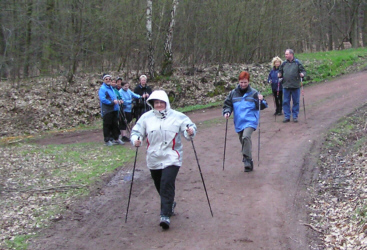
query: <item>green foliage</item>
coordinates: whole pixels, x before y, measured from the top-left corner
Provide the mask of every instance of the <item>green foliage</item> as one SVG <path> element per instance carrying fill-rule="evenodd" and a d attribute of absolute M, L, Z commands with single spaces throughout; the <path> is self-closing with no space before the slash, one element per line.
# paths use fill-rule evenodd
<path fill-rule="evenodd" d="M 31 235 L 20 235 L 15 237 L 11 240 L 6 240 L 5 243 L 9 249 L 20 250 L 24 250 L 28 248 L 28 244 L 26 242 L 28 238 L 34 237 Z"/>
<path fill-rule="evenodd" d="M 73 169 L 65 168 L 56 168 L 52 174 L 55 175 L 59 175 L 69 180 L 68 184 L 89 185 L 91 184 L 104 174 L 111 172 L 119 166 L 132 159 L 133 153 L 129 148 L 119 146 L 111 147 L 106 147 L 102 144 L 90 143 L 76 143 L 78 144 L 54 145 L 49 145 L 44 148 L 40 148 L 33 153 L 47 155 L 55 158 L 56 164 L 66 164 L 70 167 L 73 166 Z"/>
<path fill-rule="evenodd" d="M 365 60 L 367 57 L 367 48 L 361 48 L 357 49 L 353 49 L 333 51 L 310 53 L 296 54 L 296 58 L 300 60 L 305 67 L 307 74 L 305 83 L 310 82 L 318 82 L 330 79 L 337 76 L 348 73 L 348 68 L 354 64 L 356 64 L 358 69 L 363 69 L 366 65 Z"/>
<path fill-rule="evenodd" d="M 207 108 L 214 107 L 222 106 L 223 104 L 222 100 L 217 102 L 211 103 L 203 105 L 198 105 L 182 107 L 183 108 L 177 108 L 178 111 L 183 112 L 187 112 L 203 109 Z"/>
<path fill-rule="evenodd" d="M 225 86 L 221 85 L 217 85 L 214 90 L 207 93 L 208 96 L 211 97 L 217 96 L 222 94 L 225 93 L 226 93 Z"/>

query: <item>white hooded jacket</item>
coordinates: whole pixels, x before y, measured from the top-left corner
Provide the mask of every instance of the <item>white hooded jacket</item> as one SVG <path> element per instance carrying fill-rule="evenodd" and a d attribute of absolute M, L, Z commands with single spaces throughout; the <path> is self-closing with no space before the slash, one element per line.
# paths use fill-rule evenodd
<path fill-rule="evenodd" d="M 149 97 L 146 102 L 152 109 L 141 116 L 136 124 L 133 128 L 131 134 L 131 142 L 134 146 L 134 142 L 140 137 L 140 141 L 147 139 L 147 152 L 146 159 L 148 169 L 163 169 L 171 165 L 174 165 L 180 167 L 182 164 L 182 158 L 183 154 L 181 138 L 181 133 L 189 141 L 190 137 L 186 131 L 188 125 L 194 130 L 194 134 L 191 137 L 193 138 L 196 134 L 197 129 L 195 124 L 191 121 L 189 117 L 182 113 L 171 109 L 168 97 L 165 91 L 161 90 L 155 90 Z M 166 102 L 166 109 L 162 111 L 155 110 L 153 104 L 153 100 L 160 100 Z"/>

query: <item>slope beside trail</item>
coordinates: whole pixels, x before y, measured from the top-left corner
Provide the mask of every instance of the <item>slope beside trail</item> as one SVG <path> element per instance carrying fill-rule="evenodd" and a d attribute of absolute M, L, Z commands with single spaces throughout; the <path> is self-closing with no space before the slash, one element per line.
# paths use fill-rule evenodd
<path fill-rule="evenodd" d="M 184 142 L 184 163 L 178 175 L 176 185 L 176 215 L 171 218 L 171 228 L 164 232 L 159 226 L 159 197 L 155 189 L 145 162 L 145 151 L 142 146 L 139 151 L 127 223 L 124 222 L 129 193 L 132 163 L 123 167 L 101 191 L 95 196 L 71 208 L 72 212 L 67 213 L 64 218 L 45 231 L 43 236 L 33 240 L 30 249 L 154 249 L 310 249 L 309 240 L 315 234 L 307 225 L 307 209 L 308 193 L 307 188 L 313 176 L 317 173 L 316 162 L 320 146 L 329 127 L 339 119 L 365 103 L 367 90 L 367 72 L 362 72 L 305 88 L 305 97 L 307 124 L 304 118 L 301 95 L 301 106 L 298 123 L 282 123 L 283 115 L 274 122 L 274 108 L 272 97 L 266 97 L 270 107 L 261 112 L 261 135 L 260 162 L 258 168 L 258 131 L 254 131 L 252 139 L 253 144 L 254 172 L 244 173 L 239 141 L 231 119 L 228 125 L 227 146 L 225 167 L 222 171 L 225 124 L 220 108 L 189 113 L 190 118 L 198 125 L 199 130 L 194 142 L 214 215 L 211 216 L 191 142 Z M 84 132 L 71 137 L 66 135 L 55 138 L 62 143 L 77 141 L 94 141 L 102 143 L 102 131 L 97 132 Z"/>

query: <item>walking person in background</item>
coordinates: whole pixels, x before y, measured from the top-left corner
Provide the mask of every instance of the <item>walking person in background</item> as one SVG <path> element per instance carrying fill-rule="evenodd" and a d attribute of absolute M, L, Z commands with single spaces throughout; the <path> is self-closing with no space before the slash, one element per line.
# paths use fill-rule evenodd
<path fill-rule="evenodd" d="M 274 115 L 282 115 L 282 100 L 283 94 L 282 79 L 279 79 L 278 76 L 279 68 L 283 61 L 277 56 L 272 59 L 272 60 L 271 64 L 272 68 L 269 74 L 268 79 L 268 83 L 270 83 L 272 88 L 272 91 L 276 108 Z"/>
<path fill-rule="evenodd" d="M 119 138 L 118 118 L 119 102 L 113 89 L 111 85 L 111 81 L 112 79 L 111 75 L 105 74 L 103 77 L 103 82 L 100 88 L 98 93 L 99 95 L 101 111 L 101 115 L 103 120 L 103 129 L 104 141 L 106 146 L 111 146 L 117 144 L 123 145 L 124 144 Z"/>
<path fill-rule="evenodd" d="M 294 51 L 291 49 L 287 49 L 285 52 L 286 61 L 282 63 L 279 68 L 278 77 L 283 79 L 283 104 L 284 118 L 283 122 L 285 123 L 290 122 L 291 114 L 293 118 L 293 122 L 297 123 L 298 121 L 299 108 L 300 92 L 300 85 L 301 79 L 307 74 L 303 66 L 299 61 L 299 60 L 294 57 Z M 291 98 L 293 105 L 291 110 Z"/>
<path fill-rule="evenodd" d="M 139 77 L 140 83 L 139 85 L 135 87 L 134 92 L 142 97 L 142 99 L 139 99 L 135 106 L 134 106 L 136 121 L 140 118 L 141 115 L 150 110 L 150 106 L 146 104 L 147 97 L 148 98 L 152 92 L 151 88 L 148 86 L 147 85 L 147 77 L 146 75 L 142 75 Z"/>
<path fill-rule="evenodd" d="M 160 196 L 161 201 L 160 226 L 164 229 L 170 228 L 170 218 L 176 205 L 175 199 L 175 181 L 179 170 L 182 165 L 183 147 L 181 140 L 181 134 L 188 140 L 194 137 L 197 129 L 195 124 L 185 114 L 171 109 L 168 97 L 165 91 L 161 90 L 155 90 L 148 99 L 147 104 L 153 109 L 143 114 L 132 129 L 131 138 L 132 144 L 137 147 L 141 146 L 142 141 L 146 139 L 148 144 L 147 149 L 146 161 L 156 188 Z"/>
<path fill-rule="evenodd" d="M 120 128 L 121 130 L 122 140 L 126 142 L 126 141 L 130 141 L 128 137 L 127 136 L 127 130 L 126 132 L 127 127 L 130 123 L 132 120 L 132 104 L 133 98 L 137 100 L 138 100 L 142 97 L 140 95 L 136 94 L 129 89 L 129 83 L 127 82 L 122 82 L 122 87 L 119 91 L 123 101 L 123 106 L 122 110 L 124 118 L 125 118 L 121 127 Z"/>
<path fill-rule="evenodd" d="M 230 116 L 234 112 L 234 122 L 235 130 L 238 134 L 240 142 L 242 146 L 242 153 L 244 165 L 244 172 L 250 172 L 253 170 L 252 149 L 252 142 L 251 138 L 252 134 L 257 128 L 259 120 L 259 103 L 261 110 L 266 108 L 268 106 L 262 95 L 250 86 L 250 74 L 244 70 L 239 76 L 239 84 L 235 89 L 231 91 L 224 102 L 222 114 L 228 120 Z"/>

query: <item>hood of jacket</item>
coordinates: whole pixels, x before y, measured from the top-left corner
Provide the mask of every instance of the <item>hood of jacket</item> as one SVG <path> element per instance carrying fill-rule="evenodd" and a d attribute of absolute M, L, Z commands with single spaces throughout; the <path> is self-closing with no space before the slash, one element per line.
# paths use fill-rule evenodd
<path fill-rule="evenodd" d="M 153 110 L 154 108 L 154 100 L 158 100 L 163 101 L 166 103 L 166 109 L 167 111 L 171 109 L 169 99 L 165 91 L 163 90 L 156 90 L 152 92 L 152 93 L 148 98 L 146 102 Z"/>

